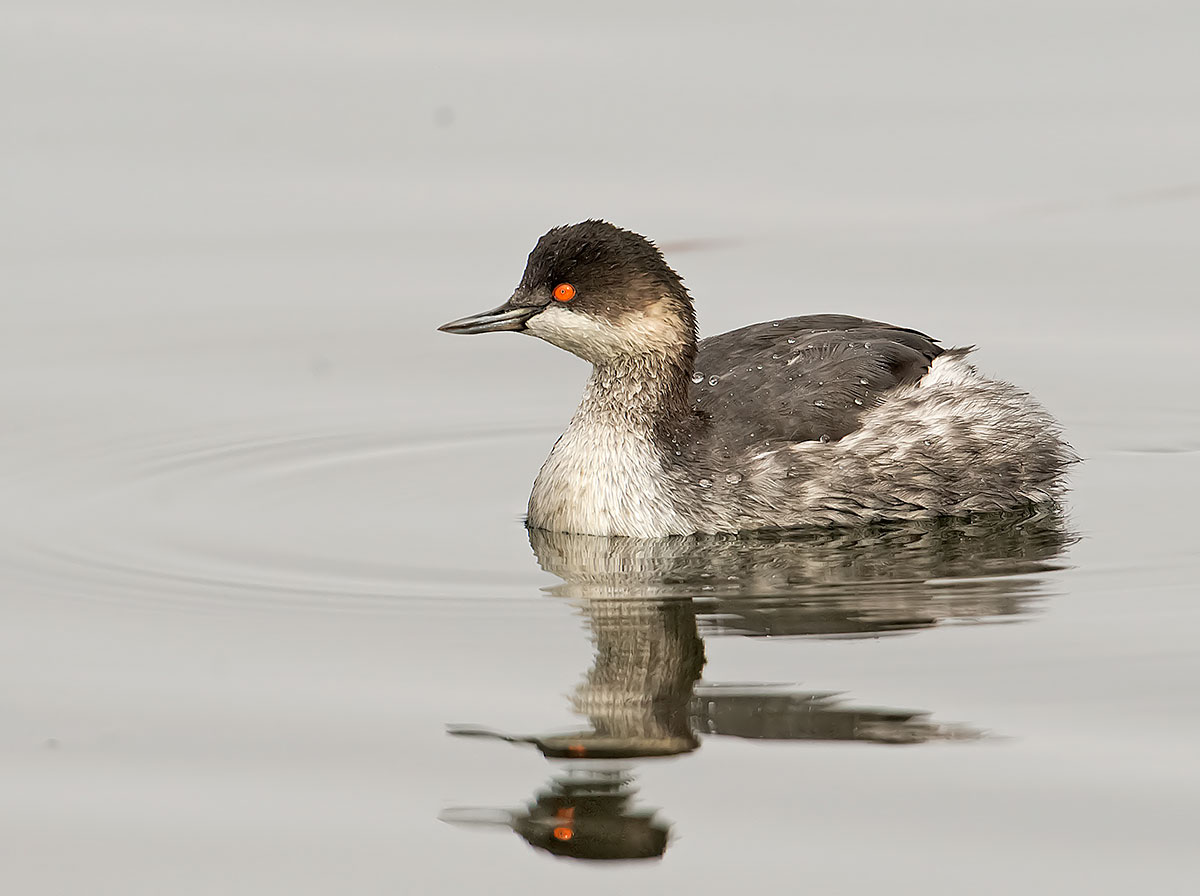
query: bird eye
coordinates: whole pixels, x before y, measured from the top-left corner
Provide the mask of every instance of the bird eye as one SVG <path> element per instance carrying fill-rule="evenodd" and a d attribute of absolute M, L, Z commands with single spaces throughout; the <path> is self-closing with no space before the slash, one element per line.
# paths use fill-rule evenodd
<path fill-rule="evenodd" d="M 553 293 L 553 297 L 560 302 L 568 302 L 575 296 L 576 292 L 575 288 L 569 283 L 561 283 L 554 288 Z"/>

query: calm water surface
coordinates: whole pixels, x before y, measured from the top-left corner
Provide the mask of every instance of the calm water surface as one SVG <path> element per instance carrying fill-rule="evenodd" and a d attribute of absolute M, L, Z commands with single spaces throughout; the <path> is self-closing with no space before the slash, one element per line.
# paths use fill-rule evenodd
<path fill-rule="evenodd" d="M 1200 499 L 1200 417 L 1193 346 L 1200 321 L 1200 75 L 1193 4 L 896 8 L 778 7 L 757 24 L 725 6 L 678 15 L 617 4 L 597 22 L 566 21 L 558 5 L 386 7 L 370 4 L 120 3 L 17 3 L 5 22 L 4 324 L 0 331 L 0 883 L 11 893 L 740 892 L 1193 892 L 1200 830 L 1200 620 L 1195 510 Z M 553 224 L 600 215 L 655 236 L 690 283 L 706 334 L 791 313 L 844 311 L 918 327 L 952 344 L 979 343 L 978 365 L 1035 392 L 1060 418 L 1084 462 L 1064 514 L 869 530 L 637 542 L 527 533 L 520 520 L 534 474 L 571 412 L 587 371 L 581 362 L 536 341 L 507 336 L 448 340 L 434 326 L 505 300 L 537 235 Z"/>

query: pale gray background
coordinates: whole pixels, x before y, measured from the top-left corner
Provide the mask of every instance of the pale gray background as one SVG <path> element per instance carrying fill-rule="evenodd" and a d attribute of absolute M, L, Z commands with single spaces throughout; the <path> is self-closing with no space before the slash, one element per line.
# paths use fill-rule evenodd
<path fill-rule="evenodd" d="M 1200 7 L 1191 2 L 656 4 L 293 2 L 7 2 L 0 16 L 0 247 L 0 887 L 23 894 L 682 892 L 1191 892 L 1200 806 L 1195 517 L 1200 439 L 1196 365 L 1200 248 Z M 600 215 L 668 244 L 712 240 L 670 256 L 695 294 L 704 333 L 792 313 L 846 311 L 917 327 L 955 344 L 979 343 L 978 364 L 1039 394 L 1089 461 L 1074 475 L 1075 568 L 1049 577 L 1037 614 L 1021 624 L 945 628 L 883 641 L 709 640 L 709 678 L 796 682 L 881 705 L 918 706 L 1007 735 L 1003 742 L 899 748 L 708 742 L 696 755 L 643 768 L 643 795 L 675 820 L 675 839 L 662 862 L 599 868 L 537 855 L 508 833 L 461 830 L 436 820 L 448 805 L 519 805 L 550 773 L 536 752 L 445 737 L 447 721 L 535 731 L 572 723 L 565 697 L 592 657 L 574 608 L 547 595 L 518 521 L 533 476 L 587 374 L 577 359 L 517 336 L 451 340 L 432 328 L 506 299 L 542 230 Z"/>

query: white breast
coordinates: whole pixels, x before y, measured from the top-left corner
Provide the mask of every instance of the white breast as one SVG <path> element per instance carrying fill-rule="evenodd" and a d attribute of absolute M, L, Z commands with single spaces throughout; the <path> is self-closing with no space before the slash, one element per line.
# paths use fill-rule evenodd
<path fill-rule="evenodd" d="M 616 423 L 575 419 L 558 442 L 544 464 L 534 484 L 529 503 L 529 524 L 537 528 L 605 536 L 653 537 L 693 531 L 672 505 L 660 454 L 647 433 L 635 432 Z"/>

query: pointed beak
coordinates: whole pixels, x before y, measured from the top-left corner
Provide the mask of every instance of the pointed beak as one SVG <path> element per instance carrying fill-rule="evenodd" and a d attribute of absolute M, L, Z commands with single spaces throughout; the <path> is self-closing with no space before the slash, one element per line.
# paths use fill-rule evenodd
<path fill-rule="evenodd" d="M 516 306 L 506 303 L 498 308 L 456 320 L 442 325 L 438 329 L 443 332 L 466 335 L 505 331 L 522 331 L 528 319 L 543 309 L 540 307 Z"/>

